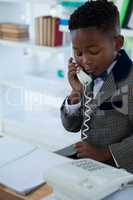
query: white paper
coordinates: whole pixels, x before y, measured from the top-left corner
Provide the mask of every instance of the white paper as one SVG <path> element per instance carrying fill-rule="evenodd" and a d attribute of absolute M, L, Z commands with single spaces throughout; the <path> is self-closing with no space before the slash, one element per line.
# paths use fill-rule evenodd
<path fill-rule="evenodd" d="M 11 163 L 12 164 L 6 166 L 0 170 L 0 183 L 10 188 L 11 188 L 19 193 L 24 194 L 28 192 L 39 185 L 40 185 L 45 182 L 44 171 L 46 174 L 46 170 L 53 168 L 58 165 L 68 161 L 69 159 L 55 154 L 53 153 L 48 152 L 43 149 L 38 149 L 33 152 L 25 157 L 16 161 L 17 162 Z"/>
<path fill-rule="evenodd" d="M 18 140 L 14 138 L 12 138 L 8 136 L 4 136 L 0 138 L 0 168 L 3 167 L 11 162 L 15 161 L 15 160 L 20 158 L 30 153 L 36 149 L 37 147 L 34 146 L 34 145 Z"/>

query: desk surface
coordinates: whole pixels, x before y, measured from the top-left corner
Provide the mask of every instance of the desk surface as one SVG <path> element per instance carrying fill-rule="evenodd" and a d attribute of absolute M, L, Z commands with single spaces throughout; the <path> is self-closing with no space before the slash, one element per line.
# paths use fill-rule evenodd
<path fill-rule="evenodd" d="M 2 186 L 0 186 L 0 200 L 40 200 L 45 197 L 46 197 L 51 194 L 53 193 L 53 189 L 49 186 L 46 184 L 44 184 L 44 185 L 40 187 L 36 190 L 28 195 L 24 196 L 17 194 L 14 192 Z M 123 190 L 116 192 L 102 200 L 131 200 L 133 196 L 133 187 L 129 187 L 131 188 L 127 188 Z"/>
<path fill-rule="evenodd" d="M 49 186 L 46 184 L 44 184 L 44 185 L 40 187 L 33 192 L 28 195 L 24 196 L 17 194 L 14 192 L 4 187 L 5 186 L 0 186 L 0 200 L 40 200 L 44 197 L 48 196 L 49 195 L 53 192 L 53 189 Z"/>

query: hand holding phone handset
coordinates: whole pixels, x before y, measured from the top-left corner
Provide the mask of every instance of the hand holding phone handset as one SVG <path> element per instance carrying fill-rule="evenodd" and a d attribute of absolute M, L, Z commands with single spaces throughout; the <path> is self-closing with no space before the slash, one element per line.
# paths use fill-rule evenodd
<path fill-rule="evenodd" d="M 84 103 L 85 107 L 85 116 L 86 118 L 84 122 L 84 127 L 85 127 L 82 132 L 83 138 L 82 136 L 82 140 L 88 139 L 87 138 L 87 133 L 90 128 L 88 125 L 88 123 L 91 119 L 90 112 L 91 114 L 92 110 L 90 106 L 91 105 L 89 105 L 92 100 L 92 97 L 88 96 L 87 94 L 87 90 L 88 84 L 89 86 L 92 82 L 92 80 L 91 76 L 86 73 L 81 69 L 78 69 L 77 72 L 77 76 L 79 80 L 84 86 L 84 93 L 85 99 L 86 99 Z"/>

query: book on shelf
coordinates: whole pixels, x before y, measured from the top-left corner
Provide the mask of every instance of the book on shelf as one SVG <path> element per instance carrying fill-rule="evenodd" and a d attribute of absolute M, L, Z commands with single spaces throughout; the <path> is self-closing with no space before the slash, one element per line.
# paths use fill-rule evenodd
<path fill-rule="evenodd" d="M 133 175 L 129 173 L 123 169 L 118 169 L 90 159 L 84 159 L 74 160 L 58 155 L 55 153 L 49 152 L 44 148 L 39 147 L 34 149 L 30 146 L 27 150 L 23 148 L 23 141 L 21 147 L 21 151 L 23 150 L 25 152 L 21 152 L 22 156 L 20 155 L 13 160 L 7 163 L 2 167 L 0 167 L 0 184 L 22 195 L 25 195 L 32 191 L 36 189 L 43 184 L 47 183 L 53 188 L 55 193 L 57 197 L 61 195 L 67 198 L 62 199 L 81 200 L 81 199 L 88 200 L 88 199 L 95 200 L 100 200 L 109 195 L 119 190 L 132 185 L 133 183 Z M 13 155 L 18 153 L 19 146 L 15 142 L 14 148 L 17 150 L 9 154 Z M 0 146 L 1 153 L 4 148 L 7 148 L 7 146 Z M 13 142 L 7 141 L 12 144 L 9 147 L 10 150 Z M 32 151 L 28 150 L 32 149 Z"/>
<path fill-rule="evenodd" d="M 40 41 L 40 45 L 43 45 L 43 30 L 44 32 L 43 27 L 43 17 L 40 17 L 39 20 L 39 26 L 40 24 L 39 29 L 40 29 L 39 31 L 40 37 L 39 35 Z"/>
<path fill-rule="evenodd" d="M 51 16 L 40 16 L 35 19 L 35 31 L 36 39 L 36 43 L 40 45 L 51 46 L 58 46 L 62 45 L 63 41 L 63 34 L 59 29 L 59 25 L 60 21 L 59 18 L 55 18 Z"/>
<path fill-rule="evenodd" d="M 20 34 L 19 33 L 23 34 L 27 34 L 29 33 L 25 30 L 14 29 L 10 30 L 12 29 L 7 29 L 3 28 L 5 29 L 0 29 L 1 32 L 4 33 L 13 33 L 16 34 L 14 33 L 18 34 L 16 33 Z"/>
<path fill-rule="evenodd" d="M 40 34 L 39 34 L 40 33 L 40 30 L 39 30 L 39 17 L 37 17 L 35 18 L 35 43 L 39 45 L 39 41 L 40 41 Z M 37 34 L 38 33 L 38 34 Z"/>
<path fill-rule="evenodd" d="M 48 43 L 48 33 L 47 29 L 48 23 L 48 18 L 51 16 L 47 16 L 43 17 L 43 44 L 41 45 L 46 45 L 47 47 Z"/>
<path fill-rule="evenodd" d="M 20 33 L 22 32 L 18 33 L 20 32 L 16 33 L 8 32 L 4 32 L 2 35 L 4 39 L 4 37 L 13 38 L 27 38 L 27 33 Z"/>
<path fill-rule="evenodd" d="M 62 45 L 63 37 L 63 33 L 59 30 L 59 26 L 60 20 L 59 18 L 52 18 L 52 39 L 51 46 L 57 46 Z"/>
<path fill-rule="evenodd" d="M 9 23 L 1 23 L 0 26 L 0 36 L 2 39 L 17 40 L 23 40 L 28 39 L 29 35 L 28 29 L 28 25 L 17 24 Z"/>
<path fill-rule="evenodd" d="M 28 29 L 28 25 L 23 24 L 9 23 L 1 23 L 0 26 L 1 31 L 3 29 L 7 29 L 16 30 L 14 29 L 19 30 L 27 30 Z"/>
<path fill-rule="evenodd" d="M 47 25 L 45 31 L 46 29 L 47 35 L 47 41 L 46 45 L 51 46 L 52 34 L 52 27 L 53 29 L 52 24 L 52 17 L 50 16 L 48 17 L 47 18 Z M 45 18 L 44 19 L 45 21 Z"/>

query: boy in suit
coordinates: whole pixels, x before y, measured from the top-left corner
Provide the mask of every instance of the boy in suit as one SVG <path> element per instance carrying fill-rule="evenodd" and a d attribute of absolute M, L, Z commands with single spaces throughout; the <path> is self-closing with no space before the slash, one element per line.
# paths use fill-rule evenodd
<path fill-rule="evenodd" d="M 69 27 L 71 34 L 75 62 L 71 57 L 69 61 L 68 72 L 68 79 L 73 92 L 65 99 L 61 107 L 61 117 L 63 125 L 68 131 L 75 132 L 81 131 L 81 136 L 83 140 L 75 145 L 78 158 L 89 158 L 123 168 L 133 173 L 133 95 L 132 91 L 133 81 L 133 66 L 131 60 L 122 48 L 124 41 L 124 39 L 120 32 L 119 12 L 117 8 L 113 3 L 106 0 L 99 0 L 95 1 L 89 1 L 74 11 L 69 20 Z M 93 86 L 91 93 L 93 96 L 92 101 L 88 102 L 85 96 L 84 87 L 79 80 L 76 73 L 81 69 L 84 70 L 87 74 L 91 74 L 93 81 Z M 87 95 L 90 96 L 90 86 L 87 86 Z M 89 111 L 87 110 L 86 103 L 89 107 Z"/>

